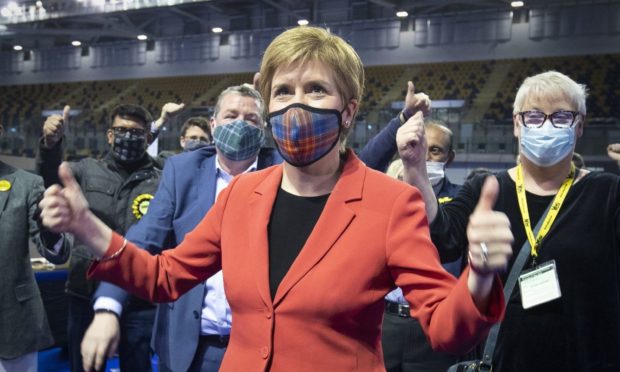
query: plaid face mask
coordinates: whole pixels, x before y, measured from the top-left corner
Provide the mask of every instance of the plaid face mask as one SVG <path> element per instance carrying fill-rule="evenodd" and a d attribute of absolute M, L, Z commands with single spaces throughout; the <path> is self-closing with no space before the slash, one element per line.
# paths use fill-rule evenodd
<path fill-rule="evenodd" d="M 240 161 L 249 159 L 257 155 L 264 141 L 264 133 L 262 129 L 257 127 L 242 120 L 235 120 L 235 121 L 215 127 L 214 134 L 214 139 L 215 145 L 220 154 L 230 160 L 235 161 Z"/>
<path fill-rule="evenodd" d="M 295 103 L 281 110 L 269 114 L 268 119 L 277 148 L 282 157 L 290 164 L 297 167 L 307 166 L 319 160 L 333 149 L 338 142 L 342 119 L 340 111 L 332 109 L 319 109 L 299 103 Z"/>

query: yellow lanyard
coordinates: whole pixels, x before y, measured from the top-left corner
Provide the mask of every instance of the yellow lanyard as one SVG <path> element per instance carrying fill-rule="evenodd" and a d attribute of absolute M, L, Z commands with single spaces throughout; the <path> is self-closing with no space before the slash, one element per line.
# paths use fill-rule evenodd
<path fill-rule="evenodd" d="M 571 163 L 570 173 L 561 186 L 553 201 L 551 206 L 536 237 L 535 238 L 531 227 L 531 223 L 528 210 L 521 163 L 517 166 L 516 175 L 516 189 L 519 206 L 528 241 L 531 246 L 531 256 L 536 258 L 538 254 L 537 252 L 541 241 L 546 236 L 558 214 L 568 192 L 572 185 L 575 178 L 575 168 L 573 163 Z"/>

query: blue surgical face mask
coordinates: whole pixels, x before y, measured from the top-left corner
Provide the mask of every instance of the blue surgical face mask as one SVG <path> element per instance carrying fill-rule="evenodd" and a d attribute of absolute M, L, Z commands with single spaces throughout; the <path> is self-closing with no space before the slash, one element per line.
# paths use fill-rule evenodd
<path fill-rule="evenodd" d="M 572 152 L 576 141 L 575 126 L 566 128 L 555 128 L 548 119 L 540 128 L 528 128 L 521 124 L 521 135 L 520 140 L 521 154 L 533 163 L 542 167 L 549 167 L 558 163 Z"/>

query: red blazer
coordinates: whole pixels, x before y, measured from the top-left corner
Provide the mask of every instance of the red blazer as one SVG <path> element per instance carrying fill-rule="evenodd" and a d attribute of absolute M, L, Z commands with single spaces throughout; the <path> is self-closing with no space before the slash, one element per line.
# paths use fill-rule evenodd
<path fill-rule="evenodd" d="M 138 295 L 157 302 L 171 301 L 222 268 L 226 293 L 233 315 L 233 327 L 229 344 L 221 371 L 384 371 L 381 343 L 381 325 L 385 295 L 397 285 L 401 288 L 434 347 L 457 353 L 465 352 L 481 340 L 490 326 L 503 316 L 503 298 L 501 285 L 496 278 L 487 314 L 479 314 L 467 289 L 467 270 L 458 281 L 441 267 L 436 249 L 430 239 L 423 201 L 417 189 L 369 169 L 350 151 L 342 174 L 334 188 L 316 225 L 300 253 L 281 282 L 272 302 L 269 289 L 267 225 L 282 176 L 282 165 L 243 175 L 234 179 L 202 221 L 178 247 L 154 257 L 130 244 L 119 258 L 93 265 L 89 273 L 92 277 L 117 284 Z M 115 253 L 122 244 L 122 238 L 115 234 L 105 256 Z"/>

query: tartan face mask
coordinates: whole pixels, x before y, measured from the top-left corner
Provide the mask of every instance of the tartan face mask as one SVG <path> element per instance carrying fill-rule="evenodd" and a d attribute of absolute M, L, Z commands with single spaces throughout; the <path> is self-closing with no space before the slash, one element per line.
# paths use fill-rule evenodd
<path fill-rule="evenodd" d="M 321 109 L 298 103 L 294 103 L 281 110 L 273 112 L 268 115 L 268 124 L 271 128 L 273 136 L 277 149 L 285 161 L 294 166 L 299 167 L 307 166 L 317 161 L 331 151 L 338 142 L 340 136 L 342 117 L 340 111 L 333 109 Z"/>
<path fill-rule="evenodd" d="M 264 133 L 262 129 L 243 120 L 236 120 L 227 124 L 222 124 L 215 127 L 214 134 L 214 140 L 216 148 L 221 155 L 232 161 L 240 161 L 249 159 L 257 155 L 264 141 Z"/>

